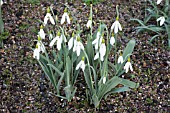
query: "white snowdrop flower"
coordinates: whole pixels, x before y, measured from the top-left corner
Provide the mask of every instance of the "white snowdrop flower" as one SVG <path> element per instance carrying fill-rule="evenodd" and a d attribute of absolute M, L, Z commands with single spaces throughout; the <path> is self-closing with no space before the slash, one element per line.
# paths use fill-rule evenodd
<path fill-rule="evenodd" d="M 112 31 L 114 28 L 114 32 L 115 34 L 118 33 L 119 30 L 122 31 L 122 29 L 121 25 L 118 20 L 120 19 L 117 17 L 115 22 L 112 24 L 111 29 Z"/>
<path fill-rule="evenodd" d="M 61 39 L 60 32 L 58 32 L 57 36 L 51 41 L 49 46 L 52 47 L 57 40 L 57 49 L 60 50 L 61 49 L 61 45 L 62 43 L 60 37 Z"/>
<path fill-rule="evenodd" d="M 163 1 L 161 0 L 157 0 L 157 5 L 161 3 Z"/>
<path fill-rule="evenodd" d="M 91 28 L 92 24 L 92 19 L 90 17 L 86 25 L 87 28 Z"/>
<path fill-rule="evenodd" d="M 106 77 L 104 75 L 103 80 L 103 84 L 107 83 L 106 82 Z"/>
<path fill-rule="evenodd" d="M 41 50 L 44 54 L 45 50 L 45 47 L 41 40 L 42 40 L 40 36 L 38 34 L 37 37 L 38 35 L 38 40 L 37 45 L 40 53 Z"/>
<path fill-rule="evenodd" d="M 83 45 L 80 41 L 80 37 L 78 37 L 76 42 L 75 43 L 75 47 L 73 48 L 73 52 L 76 51 L 78 57 L 80 54 L 81 50 L 84 50 L 84 46 Z"/>
<path fill-rule="evenodd" d="M 70 20 L 69 16 L 67 12 L 67 9 L 65 8 L 63 16 L 62 14 L 61 24 L 64 24 L 65 20 L 66 20 L 68 24 L 70 24 Z"/>
<path fill-rule="evenodd" d="M 118 63 L 121 63 L 122 65 L 123 61 L 123 57 L 121 53 L 120 54 L 120 55 L 118 59 Z"/>
<path fill-rule="evenodd" d="M 130 62 L 130 58 L 128 58 L 128 62 L 127 62 L 124 67 L 126 74 L 129 70 L 129 67 L 131 71 L 133 71 L 132 64 Z"/>
<path fill-rule="evenodd" d="M 65 36 L 63 35 L 60 36 L 61 44 L 64 40 L 64 42 L 67 42 L 67 40 Z"/>
<path fill-rule="evenodd" d="M 104 57 L 106 53 L 106 48 L 105 41 L 106 40 L 102 39 L 102 45 L 101 43 L 99 51 L 100 55 L 100 60 L 103 61 L 104 59 Z"/>
<path fill-rule="evenodd" d="M 156 20 L 157 22 L 160 21 L 160 26 L 162 26 L 163 25 L 165 21 L 165 17 L 163 16 L 161 17 L 160 17 Z"/>
<path fill-rule="evenodd" d="M 110 39 L 110 44 L 113 46 L 115 42 L 114 34 L 113 33 Z"/>
<path fill-rule="evenodd" d="M 75 40 L 77 39 L 74 39 L 74 33 L 73 31 L 72 36 L 69 41 L 68 44 L 68 48 L 69 50 L 73 47 L 74 41 Z"/>
<path fill-rule="evenodd" d="M 44 25 L 46 25 L 48 21 L 49 19 L 50 21 L 54 26 L 55 24 L 55 22 L 51 14 L 50 13 L 50 8 L 47 8 L 47 13 L 45 17 L 44 18 Z"/>
<path fill-rule="evenodd" d="M 38 61 L 40 58 L 40 50 L 38 49 L 38 45 L 36 43 L 36 48 L 34 49 L 33 58 L 36 58 Z"/>
<path fill-rule="evenodd" d="M 95 44 L 95 49 L 98 50 L 100 44 L 101 44 L 103 36 L 99 36 L 102 35 L 100 33 L 100 29 L 97 33 L 96 38 L 92 43 L 94 46 Z"/>
<path fill-rule="evenodd" d="M 41 39 L 45 39 L 45 33 L 43 29 L 43 28 L 42 24 L 40 27 L 40 31 L 38 33 L 41 38 Z"/>
<path fill-rule="evenodd" d="M 84 73 L 85 68 L 84 57 L 82 57 L 82 59 L 78 64 L 76 67 L 76 69 L 77 71 L 80 67 Z"/>

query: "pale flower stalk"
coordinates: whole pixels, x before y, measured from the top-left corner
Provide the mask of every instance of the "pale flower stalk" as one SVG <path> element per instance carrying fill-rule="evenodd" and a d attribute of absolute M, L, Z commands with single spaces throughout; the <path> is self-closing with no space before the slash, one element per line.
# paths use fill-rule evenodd
<path fill-rule="evenodd" d="M 85 68 L 84 57 L 82 57 L 82 59 L 78 64 L 76 67 L 76 69 L 77 71 L 80 67 L 84 73 Z"/>
<path fill-rule="evenodd" d="M 122 31 L 122 29 L 121 25 L 118 20 L 120 19 L 117 17 L 115 22 L 112 24 L 111 29 L 112 31 L 114 28 L 114 32 L 115 34 L 118 33 L 119 30 Z"/>
<path fill-rule="evenodd" d="M 128 62 L 127 62 L 124 67 L 126 74 L 129 70 L 129 68 L 132 72 L 133 71 L 132 64 L 130 62 L 130 58 L 128 58 Z"/>
<path fill-rule="evenodd" d="M 165 17 L 163 16 L 160 17 L 156 20 L 157 22 L 160 21 L 160 26 L 162 26 L 163 25 L 165 21 Z"/>

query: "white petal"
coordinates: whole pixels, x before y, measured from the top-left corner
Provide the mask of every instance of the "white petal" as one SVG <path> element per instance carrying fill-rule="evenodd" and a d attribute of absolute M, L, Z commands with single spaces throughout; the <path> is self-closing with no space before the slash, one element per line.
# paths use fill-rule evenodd
<path fill-rule="evenodd" d="M 87 28 L 91 28 L 92 21 L 90 20 L 89 19 L 86 25 Z"/>
<path fill-rule="evenodd" d="M 65 20 L 65 12 L 62 16 L 61 23 L 62 24 L 64 24 Z"/>
<path fill-rule="evenodd" d="M 67 23 L 70 24 L 70 19 L 67 13 L 66 14 Z"/>
<path fill-rule="evenodd" d="M 81 60 L 76 67 L 76 70 L 78 70 L 82 64 L 82 60 Z"/>
<path fill-rule="evenodd" d="M 94 57 L 94 61 L 95 60 L 99 58 L 99 53 L 98 51 Z"/>
<path fill-rule="evenodd" d="M 162 0 L 157 0 L 157 5 L 160 4 Z"/>
<path fill-rule="evenodd" d="M 118 60 L 119 61 L 117 62 L 122 64 L 123 62 L 123 57 L 121 56 L 119 56 Z"/>
<path fill-rule="evenodd" d="M 36 58 L 38 61 L 40 57 L 39 52 L 40 52 L 38 48 L 36 48 L 35 50 L 34 48 L 33 58 Z"/>
<path fill-rule="evenodd" d="M 116 21 L 114 29 L 114 32 L 115 34 L 118 33 L 118 25 L 117 21 Z"/>
<path fill-rule="evenodd" d="M 103 61 L 103 57 L 105 56 L 106 52 L 106 48 L 105 44 L 101 44 L 99 52 L 100 54 L 101 61 Z"/>
<path fill-rule="evenodd" d="M 77 41 L 75 38 L 74 43 L 73 52 L 75 52 L 76 51 Z"/>
<path fill-rule="evenodd" d="M 130 70 L 133 71 L 133 69 L 131 63 L 130 64 Z"/>
<path fill-rule="evenodd" d="M 3 1 L 2 0 L 1 1 L 1 7 L 3 3 Z"/>
<path fill-rule="evenodd" d="M 62 44 L 60 40 L 58 40 L 57 43 L 57 49 L 60 50 L 61 48 L 61 44 Z"/>
<path fill-rule="evenodd" d="M 111 30 L 113 30 L 115 26 L 115 22 L 114 22 L 111 27 Z"/>
<path fill-rule="evenodd" d="M 164 24 L 165 20 L 165 18 L 163 16 L 162 19 L 160 21 L 160 26 L 162 26 Z"/>
<path fill-rule="evenodd" d="M 76 49 L 77 56 L 81 55 L 80 54 L 80 48 L 79 44 L 77 44 Z M 78 43 L 79 43 L 79 42 L 78 41 Z"/>
<path fill-rule="evenodd" d="M 73 46 L 73 37 L 69 40 L 68 45 L 68 49 L 70 50 Z"/>
<path fill-rule="evenodd" d="M 85 68 L 85 64 L 83 60 L 82 63 L 81 67 L 84 73 Z"/>
<path fill-rule="evenodd" d="M 80 47 L 83 51 L 84 49 L 84 47 L 82 43 L 80 41 Z"/>
<path fill-rule="evenodd" d="M 113 46 L 115 42 L 115 38 L 113 37 L 111 37 L 110 40 L 110 44 Z"/>
<path fill-rule="evenodd" d="M 40 29 L 39 34 L 41 38 L 41 39 L 45 39 L 45 33 L 43 29 Z"/>
<path fill-rule="evenodd" d="M 106 77 L 103 77 L 103 84 L 107 83 L 106 82 Z"/>
<path fill-rule="evenodd" d="M 52 47 L 56 41 L 57 39 L 58 41 L 58 37 L 56 37 L 51 41 L 49 46 Z"/>
<path fill-rule="evenodd" d="M 121 32 L 122 30 L 122 28 L 120 23 L 118 21 L 118 27 Z"/>
<path fill-rule="evenodd" d="M 126 74 L 128 72 L 131 65 L 131 63 L 129 62 L 127 62 L 124 67 Z M 132 68 L 132 70 L 133 70 L 133 69 Z"/>
<path fill-rule="evenodd" d="M 50 20 L 53 25 L 55 25 L 55 22 L 52 16 L 50 14 Z"/>

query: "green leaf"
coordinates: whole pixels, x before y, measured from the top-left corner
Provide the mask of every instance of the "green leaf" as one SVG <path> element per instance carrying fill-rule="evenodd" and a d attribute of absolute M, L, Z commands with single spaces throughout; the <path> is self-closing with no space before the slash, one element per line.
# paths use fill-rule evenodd
<path fill-rule="evenodd" d="M 99 100 L 101 100 L 105 94 L 106 94 L 114 88 L 120 83 L 121 83 L 122 79 L 116 76 L 113 77 L 108 81 L 104 84 L 98 84 L 101 85 L 101 86 L 98 91 L 97 93 Z"/>
<path fill-rule="evenodd" d="M 130 91 L 129 87 L 124 86 L 126 87 L 115 88 L 109 92 L 105 95 L 105 98 L 106 100 L 107 96 L 113 93 L 118 93 L 128 91 Z"/>
<path fill-rule="evenodd" d="M 96 94 L 93 94 L 92 99 L 95 106 L 96 109 L 98 107 L 100 102 Z"/>
<path fill-rule="evenodd" d="M 66 77 L 67 81 L 67 85 L 69 85 L 70 80 L 70 76 L 72 73 L 71 74 L 72 65 L 71 61 L 69 57 L 69 55 L 66 59 L 66 72 L 67 76 Z"/>
<path fill-rule="evenodd" d="M 137 21 L 140 25 L 145 26 L 145 25 L 142 20 L 136 19 L 130 19 L 130 21 Z"/>
<path fill-rule="evenodd" d="M 136 41 L 133 39 L 129 41 L 126 47 L 123 52 L 123 55 L 122 55 L 125 62 L 127 60 L 129 55 L 131 55 L 134 49 Z"/>
<path fill-rule="evenodd" d="M 128 87 L 133 88 L 138 88 L 139 86 L 140 85 L 136 83 L 126 79 L 120 78 L 123 80 L 119 83 L 121 84 Z"/>
<path fill-rule="evenodd" d="M 166 30 L 166 31 L 168 34 L 168 46 L 170 49 L 170 25 L 165 24 Z"/>
<path fill-rule="evenodd" d="M 54 69 L 61 77 L 64 73 L 63 73 L 56 67 L 52 64 L 46 64 L 48 65 Z"/>
<path fill-rule="evenodd" d="M 155 38 L 159 36 L 160 35 L 154 35 L 150 40 L 149 42 L 152 43 L 152 42 Z"/>

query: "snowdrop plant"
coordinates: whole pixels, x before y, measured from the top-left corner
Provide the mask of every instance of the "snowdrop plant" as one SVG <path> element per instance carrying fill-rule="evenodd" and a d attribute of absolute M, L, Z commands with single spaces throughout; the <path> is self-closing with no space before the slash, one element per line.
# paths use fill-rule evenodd
<path fill-rule="evenodd" d="M 161 1 L 163 0 L 157 0 L 157 2 L 155 2 L 152 0 L 147 0 L 151 5 L 153 7 L 148 6 L 148 8 L 146 8 L 147 14 L 143 21 L 138 19 L 132 19 L 130 20 L 136 21 L 141 25 L 137 27 L 136 26 L 137 33 L 144 31 L 151 31 L 156 34 L 152 36 L 150 40 L 150 42 L 151 42 L 157 38 L 158 37 L 164 38 L 164 37 L 168 39 L 168 46 L 170 49 L 170 31 L 169 33 L 170 29 L 170 1 L 168 0 L 164 0 L 164 2 Z M 162 6 L 162 8 L 159 7 Z M 155 21 L 152 20 L 154 19 Z"/>
<path fill-rule="evenodd" d="M 105 99 L 110 94 L 119 92 L 128 91 L 132 88 L 137 88 L 138 84 L 127 79 L 121 78 L 121 75 L 128 72 L 129 68 L 132 69 L 132 64 L 129 62 L 125 63 L 132 53 L 135 45 L 135 40 L 130 40 L 123 52 L 117 60 L 117 37 L 119 34 L 120 26 L 118 26 L 118 30 L 115 35 L 115 31 L 111 30 L 109 31 L 107 25 L 101 22 L 97 30 L 93 30 L 92 6 L 91 4 L 90 11 L 90 24 L 88 21 L 88 30 L 90 27 L 90 31 L 87 35 L 85 33 L 86 39 L 85 43 L 81 38 L 82 34 L 81 36 L 82 31 L 81 31 L 78 23 L 76 23 L 77 27 L 72 30 L 72 35 L 69 35 L 65 26 L 64 25 L 60 26 L 63 22 L 67 16 L 62 16 L 61 22 L 56 22 L 56 25 L 53 27 L 58 27 L 52 32 L 55 37 L 51 40 L 50 40 L 48 45 L 45 46 L 51 46 L 47 50 L 43 45 L 40 35 L 39 38 L 40 38 L 37 43 L 41 42 L 42 45 L 37 44 L 35 50 L 34 48 L 34 53 L 33 57 L 36 58 L 42 68 L 42 69 L 49 79 L 55 90 L 54 94 L 59 97 L 71 101 L 77 89 L 75 85 L 78 76 L 84 77 L 85 82 L 87 85 L 86 90 L 87 100 L 91 103 L 89 104 L 94 104 L 95 108 L 99 107 L 101 101 L 105 96 Z M 44 31 L 49 31 L 51 30 L 48 27 L 52 24 L 48 24 L 44 27 Z M 113 55 L 115 62 L 111 62 L 109 59 L 109 55 Z M 122 84 L 122 87 L 118 87 L 119 84 Z M 116 25 L 112 29 L 117 29 Z M 49 36 L 48 32 L 47 32 L 45 36 Z M 57 49 L 55 49 L 55 44 L 57 44 Z M 44 49 L 39 49 L 40 47 L 44 47 Z M 41 54 L 40 51 L 44 51 Z M 58 31 L 55 35 L 56 30 Z M 114 50 L 114 52 L 111 51 Z"/>

